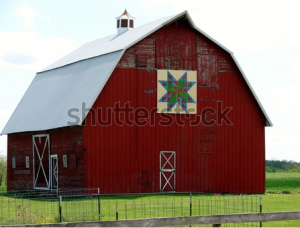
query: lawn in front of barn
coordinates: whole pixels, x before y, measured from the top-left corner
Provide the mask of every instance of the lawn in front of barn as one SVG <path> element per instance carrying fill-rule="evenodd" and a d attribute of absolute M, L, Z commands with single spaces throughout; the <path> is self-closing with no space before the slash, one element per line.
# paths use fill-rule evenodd
<path fill-rule="evenodd" d="M 0 196 L 0 225 L 47 223 L 59 222 L 60 220 L 64 222 L 83 221 L 95 221 L 100 220 L 104 221 L 117 219 L 129 219 L 180 216 L 190 216 L 190 198 L 189 194 L 169 195 L 156 195 L 151 194 L 148 195 L 101 196 L 100 199 L 96 196 L 90 197 L 65 197 L 62 201 L 62 212 L 60 218 L 59 211 L 59 202 L 57 197 L 45 197 L 30 199 L 25 197 L 7 196 Z M 259 198 L 262 197 L 263 207 L 263 212 L 294 211 L 300 210 L 300 173 L 267 173 L 266 178 L 266 195 L 245 196 L 217 195 L 207 195 L 193 194 L 192 199 L 192 214 L 196 215 L 257 212 L 259 212 Z M 300 221 L 265 222 L 262 226 L 279 227 L 300 227 Z M 0 191 L 6 191 L 6 187 L 2 185 Z M 99 212 L 99 202 L 100 204 L 100 215 Z M 249 225 L 258 225 L 258 223 Z M 115 214 L 117 209 L 118 215 Z M 246 224 L 238 224 L 244 226 Z"/>

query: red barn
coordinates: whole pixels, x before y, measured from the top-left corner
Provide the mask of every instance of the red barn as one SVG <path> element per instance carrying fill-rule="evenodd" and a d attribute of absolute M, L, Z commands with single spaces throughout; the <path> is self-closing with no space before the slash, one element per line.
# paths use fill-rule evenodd
<path fill-rule="evenodd" d="M 2 132 L 8 135 L 8 190 L 31 189 L 100 188 L 102 193 L 133 193 L 166 191 L 226 193 L 265 193 L 265 127 L 272 124 L 232 53 L 197 27 L 186 11 L 177 15 L 165 18 L 134 28 L 134 19 L 125 11 L 117 20 L 118 34 L 99 39 L 86 44 L 38 73 Z"/>

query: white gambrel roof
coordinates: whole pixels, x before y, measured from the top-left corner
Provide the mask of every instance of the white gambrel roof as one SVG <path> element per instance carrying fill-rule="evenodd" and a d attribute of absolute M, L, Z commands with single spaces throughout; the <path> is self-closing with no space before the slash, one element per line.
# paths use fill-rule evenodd
<path fill-rule="evenodd" d="M 46 130 L 75 125 L 81 125 L 87 113 L 79 119 L 78 123 L 69 123 L 72 119 L 67 115 L 70 108 L 77 109 L 80 114 L 82 109 L 82 103 L 86 103 L 86 108 L 91 108 L 126 49 L 130 47 L 162 27 L 182 17 L 186 16 L 192 27 L 222 48 L 230 54 L 235 62 L 254 96 L 266 119 L 266 126 L 272 126 L 272 123 L 241 68 L 231 51 L 226 48 L 195 26 L 187 11 L 185 11 L 177 15 L 161 19 L 130 30 L 122 34 L 110 36 L 87 43 L 68 55 L 47 67 L 38 73 L 3 130 L 1 134 L 7 134 L 19 132 L 36 131 Z"/>
<path fill-rule="evenodd" d="M 85 117 L 81 114 L 84 107 L 91 108 L 122 55 L 122 51 L 118 51 L 80 62 L 37 74 L 33 81 L 3 130 L 1 134 L 7 134 L 19 132 L 35 131 L 39 131 L 75 125 L 81 125 Z M 71 114 L 79 117 L 77 122 L 67 114 L 69 110 L 73 110 Z"/>

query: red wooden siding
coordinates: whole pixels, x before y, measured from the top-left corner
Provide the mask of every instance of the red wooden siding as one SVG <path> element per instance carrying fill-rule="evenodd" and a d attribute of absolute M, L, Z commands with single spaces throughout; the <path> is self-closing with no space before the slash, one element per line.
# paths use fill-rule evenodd
<path fill-rule="evenodd" d="M 168 26 L 161 29 L 156 32 L 156 55 L 157 69 L 172 69 L 176 70 L 180 69 L 189 70 L 196 70 L 196 60 L 197 38 L 197 34 L 190 26 L 187 20 L 183 19 L 178 21 L 177 21 Z"/>
<path fill-rule="evenodd" d="M 159 151 L 175 151 L 177 164 L 176 191 L 186 191 L 227 193 L 263 193 L 265 189 L 265 144 L 264 133 L 265 119 L 242 76 L 237 69 L 229 54 L 189 27 L 184 19 L 163 28 L 143 40 L 126 51 L 94 105 L 93 109 L 100 108 L 106 110 L 118 102 L 123 106 L 126 102 L 130 102 L 131 107 L 144 107 L 150 111 L 157 106 L 157 97 L 156 90 L 157 84 L 156 69 L 174 69 L 197 70 L 198 75 L 197 108 L 198 115 L 206 107 L 218 108 L 218 101 L 222 102 L 222 108 L 233 107 L 228 116 L 232 122 L 232 127 L 225 124 L 210 126 L 190 126 L 190 118 L 196 118 L 192 115 L 171 115 L 176 119 L 182 118 L 186 125 L 185 128 L 174 123 L 170 126 L 159 126 L 158 122 L 169 115 L 155 114 L 155 126 L 119 126 L 114 123 L 110 126 L 91 126 L 100 118 L 98 114 L 89 113 L 84 130 L 84 145 L 87 149 L 85 156 L 85 186 L 89 188 L 100 187 L 102 193 L 159 192 Z M 142 65 L 136 65 L 138 53 L 147 53 L 147 66 Z M 210 117 L 216 119 L 215 114 Z M 108 118 L 106 113 L 104 119 Z"/>
<path fill-rule="evenodd" d="M 9 134 L 8 136 L 7 169 L 7 190 L 9 191 L 11 190 L 32 189 L 33 183 L 32 181 L 33 177 L 33 164 L 32 159 L 33 155 L 32 150 L 32 134 Z M 30 162 L 30 168 L 26 169 L 25 156 L 29 156 Z M 16 159 L 16 169 L 12 169 L 12 159 L 14 156 Z"/>
<path fill-rule="evenodd" d="M 229 54 L 202 35 L 191 28 L 187 20 L 183 18 L 162 28 L 140 41 L 125 52 L 87 117 L 83 127 L 72 127 L 50 130 L 51 154 L 58 154 L 59 170 L 59 188 L 101 188 L 101 193 L 120 193 L 159 192 L 159 159 L 161 151 L 176 151 L 176 192 L 245 193 L 265 193 L 265 134 L 264 129 L 266 120 L 247 85 Z M 205 113 L 201 112 L 210 107 L 221 112 L 229 107 L 233 108 L 227 115 L 233 125 L 221 124 L 210 126 L 203 124 L 191 127 L 191 120 L 195 120 L 195 115 L 156 114 L 157 100 L 157 69 L 197 70 L 198 83 L 197 88 L 197 116 L 202 115 L 208 120 L 218 120 L 216 114 Z M 8 190 L 29 189 L 33 188 L 32 159 L 32 133 L 8 134 Z M 127 103 L 133 108 L 144 108 L 152 118 L 153 124 L 148 123 L 144 126 L 130 125 L 119 125 L 115 122 L 103 127 L 111 116 L 108 112 L 118 103 L 123 108 Z M 177 121 L 183 121 L 184 127 L 173 122 L 170 126 L 158 125 L 162 120 L 166 121 L 170 117 Z M 63 155 L 68 155 L 68 168 L 63 167 Z M 25 167 L 25 156 L 30 156 L 30 168 Z M 16 169 L 11 168 L 11 158 L 16 157 Z M 123 112 L 121 120 L 127 118 Z M 137 120 L 132 113 L 130 119 Z"/>
<path fill-rule="evenodd" d="M 43 134 L 50 133 L 50 148 L 51 154 L 58 154 L 59 188 L 84 188 L 84 171 L 83 154 L 84 149 L 82 143 L 82 127 L 73 127 L 71 128 L 65 128 L 53 130 L 46 132 L 39 132 L 35 134 Z M 16 190 L 33 189 L 33 148 L 32 137 L 33 133 L 19 133 L 8 135 L 8 190 L 11 191 Z M 68 167 L 63 167 L 63 155 L 68 155 Z M 12 169 L 12 163 L 11 161 L 12 157 L 16 157 L 16 169 Z M 25 156 L 29 156 L 30 162 L 30 167 L 26 168 Z M 74 158 L 76 159 L 74 163 Z"/>

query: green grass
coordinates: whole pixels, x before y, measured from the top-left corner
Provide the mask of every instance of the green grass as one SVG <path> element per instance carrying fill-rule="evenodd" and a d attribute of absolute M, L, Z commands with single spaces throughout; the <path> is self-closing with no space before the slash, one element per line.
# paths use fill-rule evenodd
<path fill-rule="evenodd" d="M 263 212 L 268 212 L 289 211 L 300 211 L 300 195 L 298 194 L 288 194 L 290 195 L 283 194 L 267 194 L 262 196 L 263 204 Z M 273 222 L 269 222 L 263 223 L 264 226 L 273 227 L 300 227 L 300 220 L 296 220 L 298 221 L 287 221 Z"/>
<path fill-rule="evenodd" d="M 7 191 L 6 190 L 6 186 L 2 185 L 0 187 L 0 193 L 3 192 Z"/>
<path fill-rule="evenodd" d="M 129 219 L 159 217 L 182 216 L 189 216 L 189 195 L 125 195 L 117 197 L 111 196 L 101 197 L 101 215 L 99 219 L 98 210 L 98 198 L 70 199 L 63 199 L 62 218 L 63 222 L 106 220 L 115 220 L 116 216 L 116 203 L 118 203 L 119 219 Z M 262 197 L 263 201 L 263 212 L 292 211 L 300 210 L 300 173 L 267 173 L 266 186 L 267 195 L 252 196 L 242 196 L 227 196 L 193 195 L 193 215 L 217 214 L 251 212 L 251 208 L 245 206 L 253 200 L 256 206 L 252 210 L 253 212 L 258 212 L 258 197 Z M 26 224 L 59 222 L 58 203 L 58 199 L 41 200 L 15 199 L 14 197 L 0 196 L 0 224 L 11 225 L 25 221 Z M 300 220 L 296 221 L 284 221 L 263 223 L 264 226 L 275 227 L 300 227 Z M 237 204 L 241 210 L 225 209 L 225 205 L 228 208 L 236 208 Z M 7 189 L 2 185 L 0 192 Z M 292 194 L 278 194 L 284 191 Z"/>
<path fill-rule="evenodd" d="M 263 212 L 282 211 L 295 211 L 300 210 L 300 173 L 266 173 L 266 193 L 268 194 L 262 196 L 263 202 Z M 264 223 L 264 226 L 275 227 L 300 227 L 300 221 L 299 220 L 295 221 L 290 221 L 270 222 Z M 282 192 L 289 192 L 292 194 L 282 194 Z"/>
<path fill-rule="evenodd" d="M 266 192 L 269 193 L 281 193 L 284 191 L 288 191 L 293 194 L 297 194 L 300 193 L 300 173 L 267 173 L 266 176 Z"/>
<path fill-rule="evenodd" d="M 152 194 L 154 195 L 122 196 L 118 197 L 106 196 L 101 196 L 101 213 L 100 218 L 98 212 L 98 197 L 88 198 L 89 197 L 78 199 L 79 198 L 71 199 L 63 198 L 62 207 L 62 222 L 88 221 L 95 221 L 99 220 L 106 221 L 116 220 L 116 208 L 118 208 L 118 219 L 130 219 L 168 217 L 185 216 L 190 216 L 190 198 L 189 194 L 173 195 L 175 194 L 162 195 Z M 0 196 L 0 225 L 31 224 L 37 224 L 49 222 L 59 222 L 58 203 L 58 199 L 50 199 L 48 200 L 16 198 L 13 196 Z M 193 194 L 192 199 L 192 215 L 202 215 L 221 214 L 251 212 L 259 212 L 259 197 L 255 196 L 219 196 L 213 195 Z"/>

